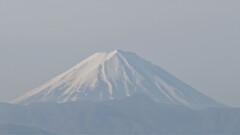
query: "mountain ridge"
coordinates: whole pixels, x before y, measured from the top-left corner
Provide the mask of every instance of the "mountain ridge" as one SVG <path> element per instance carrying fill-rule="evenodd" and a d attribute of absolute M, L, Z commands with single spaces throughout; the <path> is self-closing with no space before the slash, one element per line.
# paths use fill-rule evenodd
<path fill-rule="evenodd" d="M 125 99 L 121 99 L 112 101 L 96 102 L 89 101 L 69 102 L 60 104 L 56 103 L 50 103 L 46 102 L 42 103 L 37 103 L 26 105 L 15 105 L 10 107 L 2 106 L 0 105 L 0 123 L 5 124 L 12 124 L 23 125 L 33 127 L 58 134 L 240 134 L 240 108 L 210 108 L 198 110 L 188 108 L 183 106 L 165 105 L 154 102 L 147 96 L 143 94 L 136 94 Z M 26 134 L 29 130 L 25 130 Z"/>

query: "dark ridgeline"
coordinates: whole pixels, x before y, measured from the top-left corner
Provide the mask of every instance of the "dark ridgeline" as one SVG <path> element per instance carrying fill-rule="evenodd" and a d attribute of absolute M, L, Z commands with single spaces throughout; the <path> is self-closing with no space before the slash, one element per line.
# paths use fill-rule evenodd
<path fill-rule="evenodd" d="M 229 134 L 234 133 L 240 133 L 240 109 L 228 108 L 213 108 L 198 110 L 191 109 L 181 106 L 174 106 L 162 104 L 157 104 L 145 95 L 138 94 L 126 99 L 103 102 L 95 102 L 87 101 L 67 103 L 62 104 L 50 103 L 31 104 L 27 106 L 11 105 L 3 104 L 5 105 L 0 105 L 0 120 L 2 124 L 9 125 L 13 123 L 20 126 L 21 125 L 32 127 L 53 133 L 62 134 L 78 134 L 82 133 L 89 134 L 157 134 L 164 133 L 169 134 L 180 133 L 184 134 L 189 133 L 198 133 L 203 134 L 212 133 L 216 134 L 221 133 Z M 18 126 L 14 130 L 18 131 Z M 0 131 L 5 131 L 2 127 Z M 26 132 L 30 132 L 27 129 Z"/>

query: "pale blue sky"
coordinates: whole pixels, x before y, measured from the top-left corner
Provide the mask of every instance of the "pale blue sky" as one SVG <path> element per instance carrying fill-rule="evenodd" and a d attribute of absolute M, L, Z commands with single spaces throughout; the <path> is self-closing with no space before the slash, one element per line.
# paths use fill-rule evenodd
<path fill-rule="evenodd" d="M 45 82 L 76 64 L 93 53 L 99 51 L 106 51 L 113 50 L 118 48 L 123 50 L 132 51 L 160 66 L 198 90 L 215 99 L 229 105 L 240 107 L 240 82 L 239 84 L 240 68 L 240 0 L 41 0 L 37 1 L 29 0 L 0 0 L 0 101 L 8 101 Z"/>

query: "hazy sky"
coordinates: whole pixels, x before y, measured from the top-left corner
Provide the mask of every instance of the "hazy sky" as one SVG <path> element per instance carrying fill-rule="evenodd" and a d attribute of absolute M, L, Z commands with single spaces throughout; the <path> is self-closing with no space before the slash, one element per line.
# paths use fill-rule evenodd
<path fill-rule="evenodd" d="M 198 90 L 215 99 L 228 105 L 240 107 L 240 70 L 240 0 L 0 0 L 0 101 L 6 102 L 40 85 L 78 63 L 93 53 L 99 51 L 106 51 L 113 50 L 118 48 L 124 50 L 135 52 L 142 57 L 160 66 Z"/>

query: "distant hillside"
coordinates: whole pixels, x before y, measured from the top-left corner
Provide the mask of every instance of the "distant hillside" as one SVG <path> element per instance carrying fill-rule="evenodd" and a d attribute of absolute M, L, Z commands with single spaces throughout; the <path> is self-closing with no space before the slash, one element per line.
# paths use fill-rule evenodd
<path fill-rule="evenodd" d="M 50 132 L 47 132 L 38 128 L 31 127 L 27 126 L 18 125 L 10 124 L 0 124 L 0 134 L 32 134 L 30 135 L 38 134 L 50 134 Z"/>
<path fill-rule="evenodd" d="M 82 133 L 93 134 L 153 134 L 166 133 L 170 134 L 177 133 L 197 133 L 204 134 L 209 133 L 220 134 L 231 134 L 236 133 L 240 134 L 240 109 L 226 108 L 213 108 L 201 110 L 194 110 L 180 106 L 171 106 L 164 104 L 158 104 L 148 97 L 142 94 L 139 94 L 122 100 L 118 100 L 103 102 L 92 102 L 88 101 L 76 102 L 60 104 L 52 103 L 32 104 L 27 106 L 9 105 L 0 105 L 0 120 L 2 124 L 11 123 L 18 125 L 26 125 L 30 127 L 34 127 L 59 134 L 78 134 Z M 13 129 L 14 132 L 23 131 L 29 132 L 32 131 L 40 131 L 35 129 L 25 130 L 27 127 L 10 126 L 9 129 Z"/>

